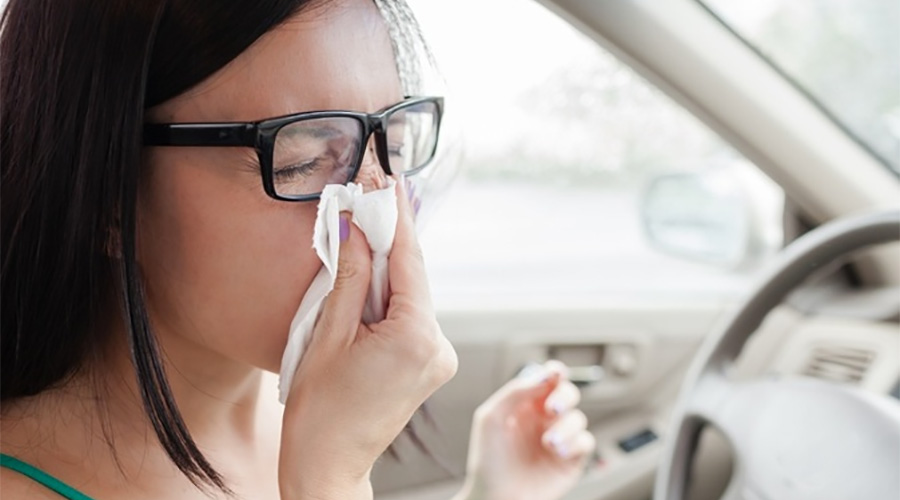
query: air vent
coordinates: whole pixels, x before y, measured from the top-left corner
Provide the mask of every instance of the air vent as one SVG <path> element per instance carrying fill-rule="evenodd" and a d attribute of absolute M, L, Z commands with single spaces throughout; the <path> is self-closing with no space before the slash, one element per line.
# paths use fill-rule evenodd
<path fill-rule="evenodd" d="M 858 383 L 865 375 L 874 357 L 874 352 L 864 349 L 836 346 L 824 346 L 815 348 L 812 352 L 808 363 L 804 371 L 805 375 L 825 380 L 842 383 Z"/>

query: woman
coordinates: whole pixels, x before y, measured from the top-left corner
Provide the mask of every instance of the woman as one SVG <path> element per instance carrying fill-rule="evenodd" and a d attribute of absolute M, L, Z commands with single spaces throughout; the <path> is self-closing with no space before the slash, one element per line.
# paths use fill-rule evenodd
<path fill-rule="evenodd" d="M 412 77 L 408 49 L 417 37 L 413 18 L 403 4 L 367 0 L 218 2 L 214 0 L 87 0 L 62 2 L 11 0 L 5 13 L 0 51 L 0 118 L 2 174 L 2 480 L 4 498 L 198 498 L 221 497 L 298 499 L 371 498 L 370 469 L 426 398 L 456 373 L 456 357 L 434 317 L 404 182 L 397 182 L 399 219 L 389 265 L 391 296 L 385 321 L 361 325 L 361 312 L 369 282 L 370 254 L 364 234 L 343 218 L 338 275 L 283 408 L 262 390 L 265 372 L 277 372 L 292 316 L 321 264 L 310 247 L 317 195 L 325 183 L 356 182 L 371 190 L 385 186 L 388 174 L 397 178 L 427 167 L 434 150 L 409 148 L 402 138 L 438 132 L 406 118 L 419 111 L 440 119 L 440 98 L 403 98 Z M 564 379 L 564 367 L 550 363 L 529 378 L 517 378 L 498 391 L 476 413 L 466 483 L 458 498 L 557 498 L 573 485 L 594 442 L 578 409 L 578 391 Z"/>

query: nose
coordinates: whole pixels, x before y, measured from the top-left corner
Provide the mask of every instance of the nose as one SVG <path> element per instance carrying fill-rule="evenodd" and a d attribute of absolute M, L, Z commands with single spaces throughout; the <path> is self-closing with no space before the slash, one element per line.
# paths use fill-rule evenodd
<path fill-rule="evenodd" d="M 386 186 L 386 175 L 377 157 L 374 144 L 374 136 L 367 145 L 365 154 L 356 177 L 355 182 L 363 187 L 364 192 L 381 189 Z"/>

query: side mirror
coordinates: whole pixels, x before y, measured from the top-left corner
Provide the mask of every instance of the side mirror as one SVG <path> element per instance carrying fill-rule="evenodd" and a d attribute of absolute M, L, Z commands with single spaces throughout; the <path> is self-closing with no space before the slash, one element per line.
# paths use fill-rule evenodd
<path fill-rule="evenodd" d="M 752 165 L 740 165 L 712 169 L 701 173 L 684 173 L 663 175 L 656 178 L 649 184 L 642 199 L 641 214 L 644 233 L 653 248 L 670 255 L 730 269 L 738 269 L 748 267 L 757 262 L 761 256 L 781 248 L 783 237 L 781 231 L 784 200 L 782 191 Z"/>

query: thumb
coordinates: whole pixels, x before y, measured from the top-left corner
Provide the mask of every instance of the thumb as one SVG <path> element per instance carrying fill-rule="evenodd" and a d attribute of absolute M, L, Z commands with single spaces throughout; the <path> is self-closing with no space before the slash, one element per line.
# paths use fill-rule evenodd
<path fill-rule="evenodd" d="M 339 234 L 340 240 L 338 265 L 333 289 L 326 298 L 316 330 L 325 330 L 325 335 L 318 334 L 313 337 L 323 342 L 349 345 L 355 337 L 359 327 L 366 298 L 369 290 L 372 268 L 371 252 L 365 236 L 359 228 L 351 222 L 349 213 L 344 212 L 339 215 Z"/>

